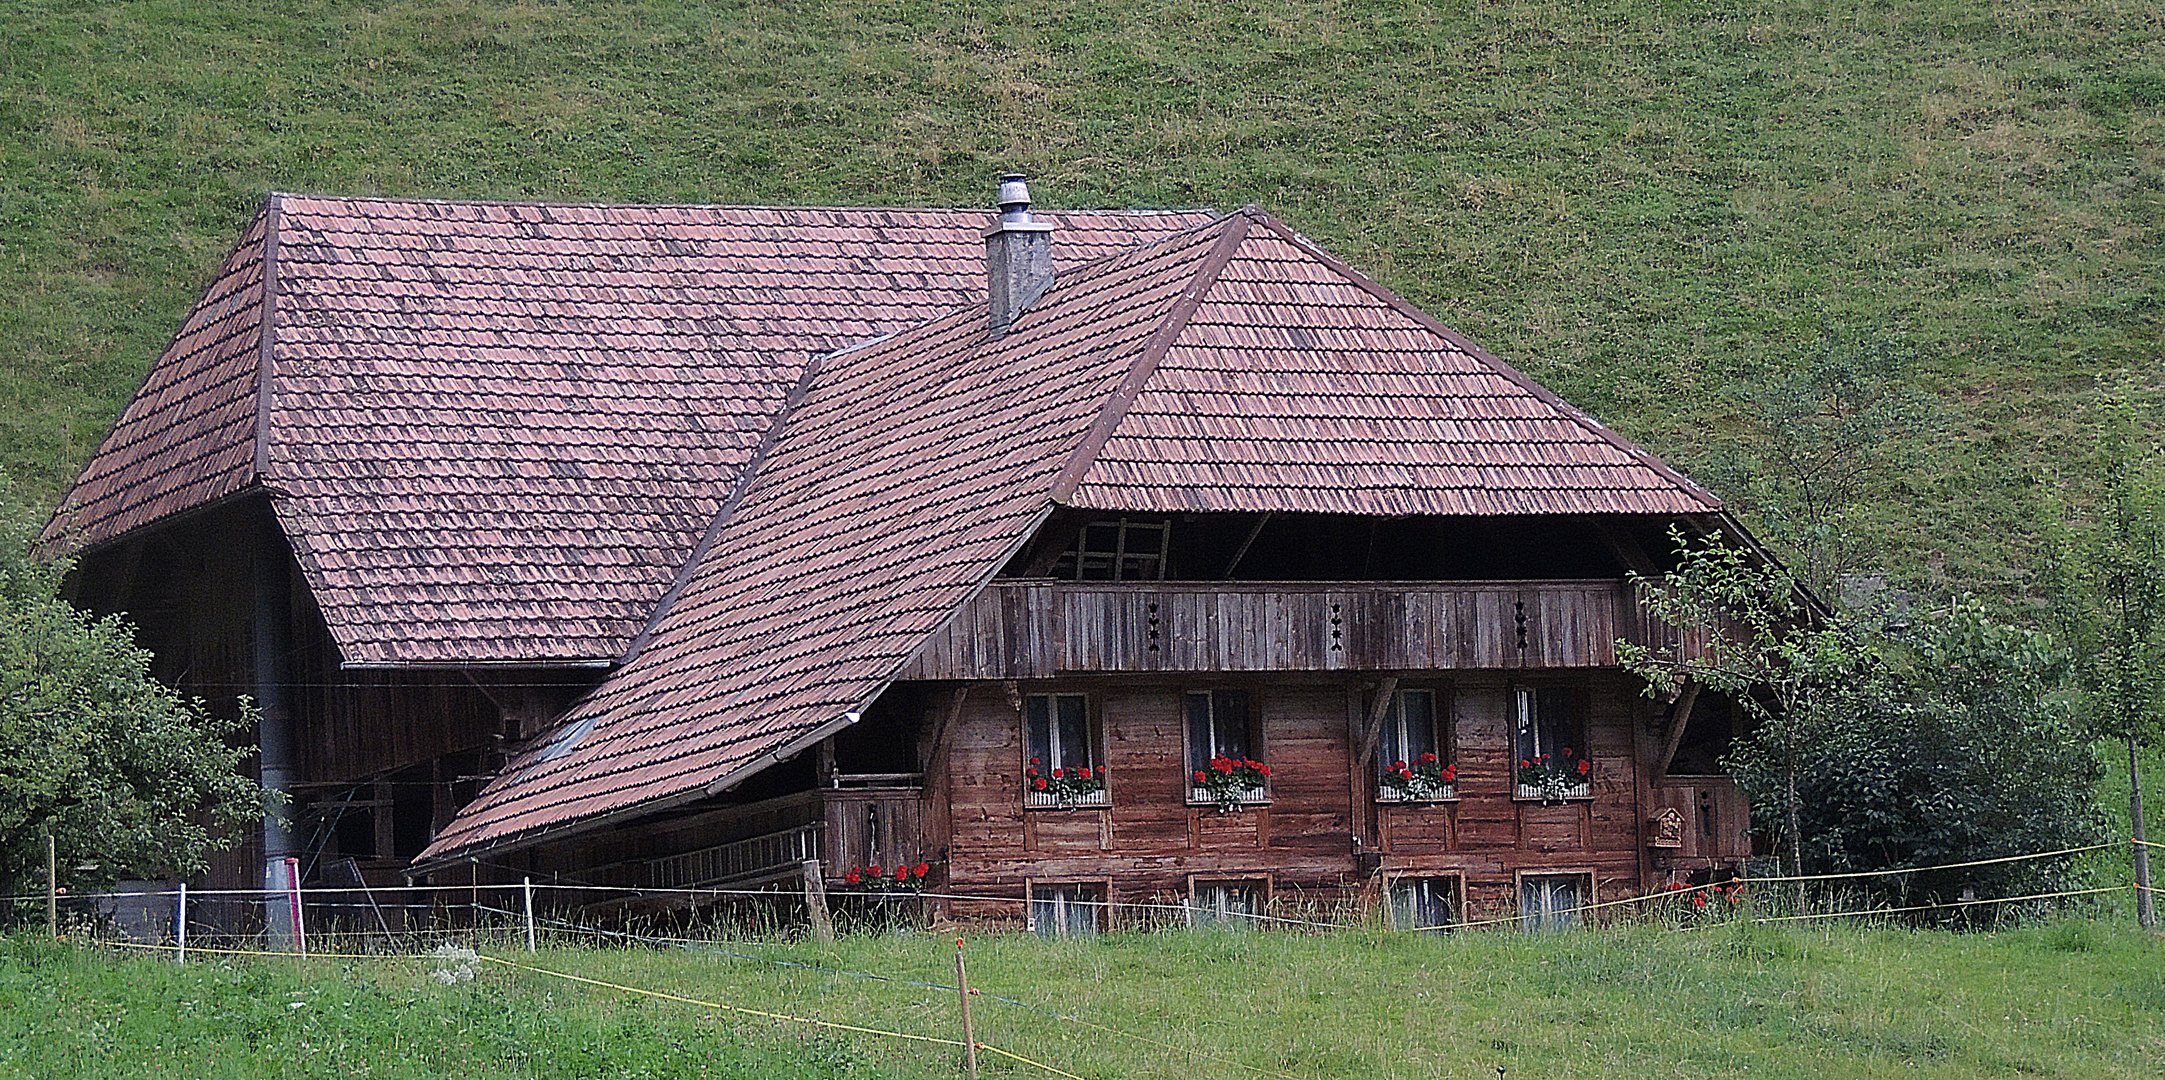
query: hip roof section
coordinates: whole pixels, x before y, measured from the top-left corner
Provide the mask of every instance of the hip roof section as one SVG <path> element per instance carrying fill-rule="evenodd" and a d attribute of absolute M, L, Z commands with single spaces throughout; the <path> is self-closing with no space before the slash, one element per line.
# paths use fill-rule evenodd
<path fill-rule="evenodd" d="M 266 488 L 345 661 L 358 665 L 600 662 L 619 658 L 685 562 L 812 356 L 982 302 L 984 210 L 561 205 L 334 198 L 274 195 L 79 479 L 46 533 L 49 541 L 105 542 L 256 484 Z M 1211 221 L 1203 213 L 1086 212 L 1048 215 L 1062 229 L 1061 260 L 1071 266 Z"/>

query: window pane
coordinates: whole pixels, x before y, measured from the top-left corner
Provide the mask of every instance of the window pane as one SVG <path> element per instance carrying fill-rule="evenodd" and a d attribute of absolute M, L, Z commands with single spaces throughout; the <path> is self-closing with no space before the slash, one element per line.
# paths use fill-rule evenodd
<path fill-rule="evenodd" d="M 1399 692 L 1397 710 L 1403 735 L 1400 751 L 1392 756 L 1392 760 L 1416 761 L 1422 753 L 1437 752 L 1435 713 L 1435 695 L 1431 691 L 1414 690 Z"/>
<path fill-rule="evenodd" d="M 1516 756 L 1521 760 L 1531 759 L 1543 752 L 1540 743 L 1538 726 L 1535 722 L 1534 692 L 1526 687 L 1514 690 L 1512 697 L 1512 717 L 1516 732 Z"/>
<path fill-rule="evenodd" d="M 1215 691 L 1210 695 L 1213 727 L 1216 740 L 1215 753 L 1227 757 L 1245 759 L 1252 756 L 1248 734 L 1248 705 L 1246 692 L 1240 691 Z"/>
<path fill-rule="evenodd" d="M 1205 770 L 1214 752 L 1211 728 L 1212 703 L 1210 693 L 1188 693 L 1185 697 L 1188 728 L 1189 768 L 1190 772 Z"/>
<path fill-rule="evenodd" d="M 1394 881 L 1392 891 L 1394 925 L 1400 930 L 1441 930 L 1455 923 L 1455 881 L 1444 878 L 1399 878 Z"/>
<path fill-rule="evenodd" d="M 1098 898 L 1096 889 L 1084 886 L 1075 888 L 1069 897 L 1063 931 L 1070 936 L 1093 936 L 1098 931 L 1101 908 L 1096 902 Z"/>
<path fill-rule="evenodd" d="M 1581 875 L 1559 875 L 1555 876 L 1533 876 L 1523 879 L 1521 885 L 1522 926 L 1529 930 L 1562 929 L 1577 925 L 1580 914 L 1578 910 L 1585 903 L 1585 878 Z"/>
<path fill-rule="evenodd" d="M 1196 884 L 1192 912 L 1195 925 L 1232 929 L 1251 928 L 1259 923 L 1252 917 L 1261 913 L 1261 888 L 1251 882 L 1202 882 Z"/>
<path fill-rule="evenodd" d="M 1058 710 L 1058 756 L 1054 763 L 1059 767 L 1071 769 L 1094 765 L 1094 741 L 1089 734 L 1087 702 L 1083 695 L 1058 695 L 1055 700 Z"/>
<path fill-rule="evenodd" d="M 1033 758 L 1043 762 L 1047 771 L 1055 765 L 1052 744 L 1051 723 L 1052 701 L 1048 695 L 1030 695 L 1025 698 L 1024 709 L 1026 733 L 1025 761 Z"/>
<path fill-rule="evenodd" d="M 1557 754 L 1568 747 L 1577 755 L 1584 756 L 1584 748 L 1579 746 L 1578 697 L 1571 689 L 1559 687 L 1543 687 L 1536 693 L 1543 753 Z"/>

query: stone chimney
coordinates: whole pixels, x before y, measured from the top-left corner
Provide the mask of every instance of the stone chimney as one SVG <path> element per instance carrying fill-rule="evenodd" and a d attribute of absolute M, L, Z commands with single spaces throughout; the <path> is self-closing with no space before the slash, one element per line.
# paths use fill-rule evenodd
<path fill-rule="evenodd" d="M 990 329 L 994 339 L 1004 335 L 1016 319 L 1036 301 L 1052 283 L 1054 275 L 1051 253 L 1052 224 L 1033 221 L 1030 211 L 1030 195 L 1023 175 L 1009 174 L 1002 177 L 999 189 L 999 221 L 985 233 L 989 294 Z"/>

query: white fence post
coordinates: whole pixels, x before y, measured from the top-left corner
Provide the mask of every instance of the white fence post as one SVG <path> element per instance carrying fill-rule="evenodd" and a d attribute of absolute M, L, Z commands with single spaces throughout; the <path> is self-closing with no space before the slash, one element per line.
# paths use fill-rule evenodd
<path fill-rule="evenodd" d="M 186 958 L 187 936 L 187 886 L 183 880 L 178 886 L 175 911 L 176 963 L 184 964 Z"/>

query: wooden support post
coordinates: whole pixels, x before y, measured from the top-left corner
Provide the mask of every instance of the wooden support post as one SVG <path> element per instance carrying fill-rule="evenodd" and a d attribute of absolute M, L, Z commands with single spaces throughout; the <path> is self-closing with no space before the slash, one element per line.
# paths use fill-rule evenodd
<path fill-rule="evenodd" d="M 185 964 L 186 955 L 188 922 L 187 909 L 188 903 L 186 882 L 182 881 L 178 885 L 176 897 L 175 922 L 176 952 L 176 963 Z"/>
<path fill-rule="evenodd" d="M 974 1037 L 974 1024 L 971 1011 L 970 994 L 963 949 L 963 939 L 958 938 L 956 957 L 957 985 L 965 1049 L 965 1076 L 970 1080 L 977 1080 L 978 1074 L 977 1044 Z"/>
<path fill-rule="evenodd" d="M 1395 677 L 1386 677 L 1378 684 L 1361 733 L 1356 764 L 1365 769 L 1370 763 L 1379 741 L 1381 725 L 1389 710 L 1398 689 L 1399 679 Z"/>
<path fill-rule="evenodd" d="M 537 934 L 535 921 L 533 884 L 530 875 L 522 878 L 522 894 L 526 949 L 529 954 L 537 953 Z"/>
<path fill-rule="evenodd" d="M 57 851 L 55 836 L 48 831 L 47 837 L 47 910 L 49 934 L 53 940 L 59 940 L 58 905 L 59 885 L 57 875 Z"/>
<path fill-rule="evenodd" d="M 816 940 L 829 943 L 835 939 L 835 933 L 824 889 L 824 871 L 820 860 L 804 860 L 801 866 L 805 899 L 812 933 Z"/>
<path fill-rule="evenodd" d="M 1700 691 L 1700 684 L 1694 680 L 1686 682 L 1673 710 L 1673 718 L 1661 752 L 1651 772 L 1650 784 L 1659 784 L 1666 778 L 1674 757 L 1679 748 Z"/>

